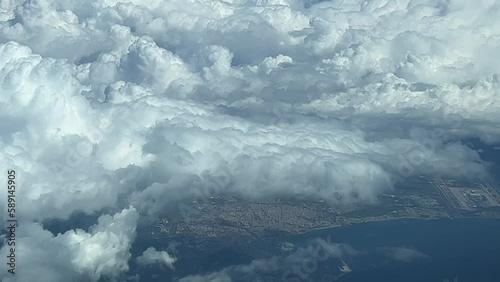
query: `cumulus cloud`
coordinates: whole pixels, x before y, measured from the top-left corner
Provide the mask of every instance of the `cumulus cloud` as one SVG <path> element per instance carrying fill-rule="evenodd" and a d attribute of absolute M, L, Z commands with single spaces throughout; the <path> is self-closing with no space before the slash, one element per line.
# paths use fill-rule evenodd
<path fill-rule="evenodd" d="M 171 256 L 165 251 L 158 251 L 153 247 L 151 247 L 144 251 L 142 255 L 136 258 L 137 262 L 141 265 L 157 264 L 164 265 L 170 268 L 174 268 L 173 267 L 174 262 L 175 264 L 176 258 Z"/>
<path fill-rule="evenodd" d="M 128 270 L 128 261 L 131 255 L 129 250 L 136 236 L 136 228 L 139 215 L 134 208 L 128 208 L 114 215 L 103 215 L 99 217 L 98 222 L 87 231 L 78 229 L 55 235 L 43 228 L 40 224 L 27 222 L 20 222 L 16 235 L 17 274 L 11 277 L 7 270 L 7 265 L 3 264 L 0 268 L 3 276 L 1 281 L 32 281 L 36 280 L 49 281 L 99 281 L 100 277 L 118 278 L 121 273 Z M 5 246 L 0 252 L 4 258 L 8 255 L 9 249 Z"/>
<path fill-rule="evenodd" d="M 45 238 L 67 251 L 60 256 L 77 257 L 80 249 L 67 247 L 62 239 L 77 236 L 82 244 L 93 244 L 94 233 L 70 230 L 53 238 L 38 223 L 51 219 L 66 220 L 76 213 L 92 215 L 117 214 L 132 207 L 141 215 L 153 215 L 192 196 L 191 190 L 204 190 L 210 182 L 222 183 L 221 189 L 253 200 L 283 195 L 298 195 L 325 200 L 332 204 L 347 204 L 376 201 L 379 194 L 393 187 L 394 181 L 415 175 L 490 179 L 492 166 L 461 140 L 474 138 L 498 147 L 500 111 L 500 59 L 494 55 L 500 46 L 500 21 L 497 16 L 499 1 L 358 0 L 330 1 L 309 0 L 153 1 L 117 1 L 10 0 L 0 2 L 0 163 L 18 172 L 21 183 L 17 197 L 22 205 L 17 214 L 34 233 L 24 233 L 25 244 Z M 125 271 L 128 261 L 124 258 L 133 237 L 127 232 L 129 240 L 119 240 L 121 259 L 110 260 L 107 271 L 94 269 L 83 259 L 63 264 L 65 271 L 48 267 L 42 272 L 54 282 L 61 273 L 88 275 L 93 278 Z"/>

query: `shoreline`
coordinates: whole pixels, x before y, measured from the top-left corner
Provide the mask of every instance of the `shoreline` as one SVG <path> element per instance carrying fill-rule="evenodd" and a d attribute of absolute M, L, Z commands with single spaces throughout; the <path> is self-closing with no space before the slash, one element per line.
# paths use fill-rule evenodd
<path fill-rule="evenodd" d="M 500 220 L 500 217 L 447 217 L 433 218 L 411 217 L 402 217 L 398 218 L 382 218 L 374 220 L 370 220 L 359 222 L 354 222 L 347 224 L 334 225 L 310 229 L 300 232 L 288 235 L 291 236 L 295 236 L 306 235 L 309 233 L 329 229 L 338 229 L 351 227 L 357 225 L 374 223 L 383 222 L 388 222 L 404 220 L 432 221 L 443 220 L 449 220 L 451 221 L 465 219 L 471 220 L 475 219 L 496 220 Z"/>

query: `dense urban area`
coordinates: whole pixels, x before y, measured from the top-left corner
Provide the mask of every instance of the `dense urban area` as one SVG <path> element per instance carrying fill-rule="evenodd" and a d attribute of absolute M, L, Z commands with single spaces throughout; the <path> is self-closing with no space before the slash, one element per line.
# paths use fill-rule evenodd
<path fill-rule="evenodd" d="M 358 223 L 408 218 L 427 219 L 477 217 L 500 218 L 500 197 L 497 190 L 489 184 L 479 183 L 459 183 L 453 180 L 433 179 L 435 180 L 416 179 L 411 184 L 382 195 L 377 202 L 369 205 L 339 206 L 328 203 L 322 200 L 314 201 L 307 201 L 295 199 L 276 199 L 268 201 L 253 202 L 241 200 L 234 196 L 222 195 L 210 198 L 209 202 L 201 202 L 193 201 L 182 211 L 175 216 L 158 217 L 153 228 L 153 236 L 158 237 L 182 235 L 203 238 L 230 237 L 234 235 L 253 237 L 264 236 L 268 234 L 296 234 L 318 228 L 343 226 Z"/>

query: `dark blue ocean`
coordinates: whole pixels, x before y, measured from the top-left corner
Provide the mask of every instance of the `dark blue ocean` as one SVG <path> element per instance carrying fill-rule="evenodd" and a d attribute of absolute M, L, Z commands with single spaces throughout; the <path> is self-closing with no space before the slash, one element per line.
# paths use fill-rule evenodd
<path fill-rule="evenodd" d="M 337 280 L 345 282 L 364 282 L 368 281 L 385 282 L 441 282 L 445 281 L 472 282 L 500 282 L 500 220 L 488 219 L 456 219 L 454 220 L 434 220 L 430 221 L 412 220 L 401 220 L 369 223 L 340 228 L 316 230 L 292 238 L 296 244 L 316 237 L 325 238 L 330 237 L 332 242 L 345 243 L 362 252 L 362 254 L 345 259 L 353 271 Z M 405 247 L 419 251 L 427 256 L 409 261 L 398 261 L 382 255 L 378 250 L 385 248 L 396 248 Z"/>

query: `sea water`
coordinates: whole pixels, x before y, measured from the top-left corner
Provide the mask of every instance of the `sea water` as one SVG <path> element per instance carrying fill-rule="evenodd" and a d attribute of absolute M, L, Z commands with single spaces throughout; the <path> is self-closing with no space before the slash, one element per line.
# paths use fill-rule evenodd
<path fill-rule="evenodd" d="M 387 282 L 441 282 L 445 281 L 472 282 L 500 282 L 500 220 L 492 219 L 448 219 L 446 220 L 399 220 L 358 224 L 347 227 L 316 230 L 288 238 L 295 243 L 299 244 L 312 238 L 328 238 L 331 242 L 347 244 L 357 251 L 354 255 L 346 254 L 344 259 L 349 265 L 352 271 L 337 281 L 350 282 L 364 282 L 368 281 Z M 413 250 L 416 256 L 405 259 L 392 257 L 389 250 L 395 250 L 399 248 Z"/>

